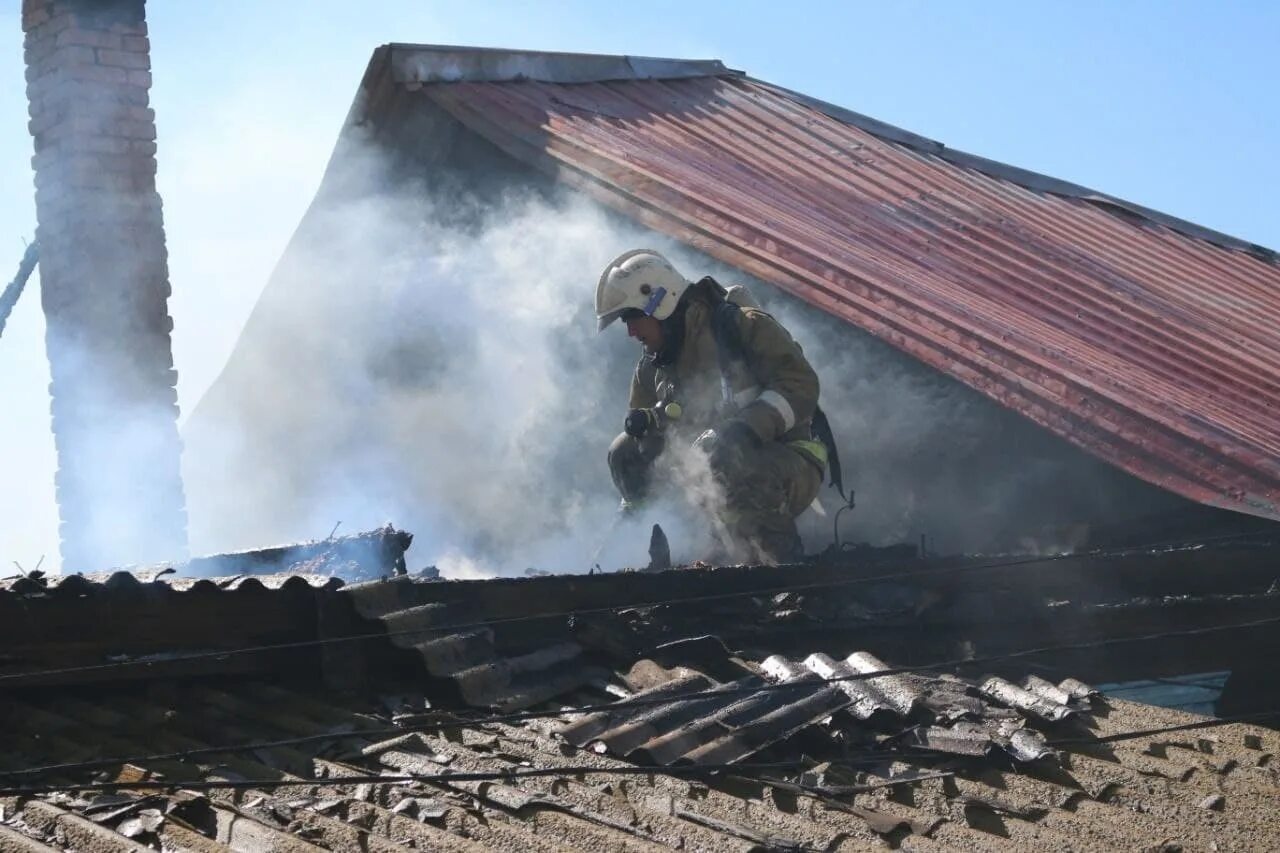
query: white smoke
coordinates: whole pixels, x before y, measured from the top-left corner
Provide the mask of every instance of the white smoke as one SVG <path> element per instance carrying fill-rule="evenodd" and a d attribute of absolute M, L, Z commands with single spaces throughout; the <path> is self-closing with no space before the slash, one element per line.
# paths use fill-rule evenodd
<path fill-rule="evenodd" d="M 491 211 L 443 211 L 422 192 L 411 191 L 335 205 L 315 214 L 300 233 L 246 330 L 239 354 L 188 426 L 186 464 L 194 550 L 212 551 L 325 535 L 339 520 L 347 532 L 391 521 L 416 535 L 412 564 L 435 563 L 458 571 L 588 570 L 619 503 L 604 462 L 608 444 L 620 428 L 636 349 L 617 328 L 597 336 L 590 300 L 598 270 L 627 247 L 654 243 L 653 235 L 620 224 L 585 200 L 513 196 Z M 627 524 L 633 547 L 610 547 L 602 557 L 613 565 L 646 563 L 648 535 Z M 659 245 L 678 259 L 679 247 Z"/>
<path fill-rule="evenodd" d="M 601 568 L 644 565 L 652 522 L 662 523 L 678 561 L 698 558 L 708 546 L 709 524 L 683 500 L 667 500 L 612 530 L 618 502 L 606 465 L 607 446 L 620 429 L 638 348 L 617 327 L 596 335 L 591 298 L 599 271 L 622 251 L 646 245 L 663 252 L 691 279 L 710 273 L 726 284 L 744 282 L 804 346 L 823 383 L 822 403 L 831 418 L 858 506 L 844 524 L 844 538 L 885 545 L 929 536 L 936 551 L 1017 547 L 1030 529 L 1071 523 L 1147 489 L 847 324 L 601 209 L 581 196 L 512 188 L 483 201 L 454 190 L 387 181 L 377 158 L 347 158 L 367 174 L 336 176 L 348 195 L 322 194 L 302 224 L 248 325 L 231 363 L 187 424 L 185 467 L 193 552 L 207 552 L 323 537 L 339 522 L 347 532 L 392 522 L 416 535 L 409 566 L 436 565 L 452 576 L 587 571 L 602 543 Z M 806 513 L 801 528 L 810 553 L 831 544 L 832 520 Z M 840 499 L 824 487 L 822 501 L 833 512 Z"/>

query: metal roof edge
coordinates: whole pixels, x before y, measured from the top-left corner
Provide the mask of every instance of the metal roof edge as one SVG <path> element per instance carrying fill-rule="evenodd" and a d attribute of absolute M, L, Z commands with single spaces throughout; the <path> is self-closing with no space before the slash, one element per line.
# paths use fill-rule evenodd
<path fill-rule="evenodd" d="M 844 123 L 849 124 L 885 140 L 897 143 L 921 152 L 937 156 L 955 165 L 975 170 L 996 178 L 1006 180 L 1030 189 L 1083 200 L 1092 203 L 1110 207 L 1169 228 L 1184 235 L 1203 240 L 1220 247 L 1242 252 L 1269 263 L 1280 265 L 1280 252 L 1138 204 L 1067 181 L 948 147 L 942 143 L 853 111 L 781 86 L 747 76 L 751 82 L 774 91 Z"/>
<path fill-rule="evenodd" d="M 501 82 L 529 80 L 553 83 L 587 83 L 614 80 L 681 79 L 715 76 L 743 76 L 743 72 L 729 69 L 718 60 L 689 60 L 635 56 L 518 50 L 440 45 L 394 43 L 387 45 L 393 78 L 398 83 Z"/>

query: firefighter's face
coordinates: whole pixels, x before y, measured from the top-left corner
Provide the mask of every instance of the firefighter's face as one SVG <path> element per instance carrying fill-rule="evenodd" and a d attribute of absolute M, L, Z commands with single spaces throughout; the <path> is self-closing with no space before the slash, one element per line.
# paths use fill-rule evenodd
<path fill-rule="evenodd" d="M 663 338 L 661 323 L 652 317 L 642 314 L 624 317 L 629 336 L 640 342 L 648 353 L 653 354 L 661 350 Z"/>

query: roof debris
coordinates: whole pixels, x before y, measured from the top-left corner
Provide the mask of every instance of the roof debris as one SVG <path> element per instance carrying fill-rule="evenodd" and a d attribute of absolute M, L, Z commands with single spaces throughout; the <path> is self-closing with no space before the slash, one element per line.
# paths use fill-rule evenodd
<path fill-rule="evenodd" d="M 23 697 L 12 703 L 0 772 L 101 754 L 129 755 L 346 730 L 343 746 L 295 745 L 287 770 L 249 750 L 185 760 L 142 759 L 130 770 L 104 767 L 99 778 L 123 780 L 117 793 L 4 798 L 0 845 L 7 848 L 152 849 L 452 849 L 586 850 L 645 844 L 688 849 L 748 849 L 784 845 L 797 849 L 863 849 L 922 835 L 940 849 L 986 849 L 1005 844 L 1079 850 L 1136 849 L 1161 839 L 1204 850 L 1223 836 L 1259 850 L 1276 846 L 1274 774 L 1255 772 L 1260 754 L 1280 751 L 1280 733 L 1231 724 L 1213 730 L 1215 754 L 1238 761 L 1225 777 L 1184 773 L 1204 756 L 1196 750 L 1148 754 L 1149 737 L 1099 746 L 1077 745 L 1027 765 L 1002 750 L 930 752 L 903 741 L 892 754 L 875 742 L 841 741 L 842 733 L 867 724 L 840 710 L 777 739 L 799 697 L 785 690 L 769 718 L 762 702 L 734 696 L 747 730 L 761 735 L 758 754 L 732 765 L 674 766 L 667 772 L 647 770 L 609 750 L 580 749 L 565 741 L 567 731 L 617 744 L 620 715 L 600 724 L 600 715 L 513 723 L 454 720 L 453 726 L 435 731 L 406 731 L 392 742 L 379 734 L 391 722 L 379 708 L 335 694 L 252 683 L 178 687 L 162 698 L 139 689 L 80 699 Z M 1096 737 L 1197 719 L 1189 715 L 1094 697 L 1095 710 L 1057 724 L 1011 715 L 1032 725 L 1080 726 Z M 688 671 L 644 695 L 670 697 L 714 683 Z M 683 754 L 694 755 L 711 731 L 694 716 L 673 731 L 685 732 Z M 974 744 L 987 736 L 982 719 L 945 726 L 956 744 L 976 730 Z M 650 707 L 649 738 L 667 731 L 651 714 L 669 722 L 674 702 Z M 137 793 L 127 786 L 164 778 L 175 790 Z M 210 780 L 238 783 L 242 787 L 195 790 Z M 847 693 L 829 690 L 841 703 L 853 704 Z M 818 755 L 824 741 L 834 753 Z"/>
<path fill-rule="evenodd" d="M 591 849 L 645 844 L 688 848 L 858 849 L 924 837 L 932 847 L 975 849 L 1000 844 L 1098 850 L 1139 847 L 1156 837 L 1203 848 L 1224 828 L 1262 848 L 1280 838 L 1260 804 L 1276 794 L 1270 766 L 1280 734 L 1235 724 L 1172 737 L 1207 725 L 1203 719 L 1103 697 L 1080 679 L 1001 672 L 972 679 L 893 663 L 957 646 L 981 658 L 990 622 L 956 619 L 983 563 L 918 560 L 912 563 L 738 567 L 449 583 L 399 576 L 383 562 L 384 580 L 336 587 L 328 579 L 212 582 L 160 574 L 49 582 L 27 593 L 11 589 L 0 604 L 27 620 L 26 648 L 42 645 L 45 627 L 74 614 L 178 613 L 185 643 L 194 643 L 287 617 L 313 633 L 285 645 L 324 650 L 324 658 L 249 658 L 290 688 L 247 680 L 254 668 L 205 670 L 236 659 L 236 649 L 184 656 L 162 648 L 173 626 L 151 637 L 151 659 L 134 648 L 117 664 L 151 675 L 147 682 L 92 693 L 82 673 L 59 688 L 25 685 L 11 694 L 0 751 L 0 782 L 28 792 L 1 799 L 0 846 L 112 849 L 411 849 Z M 1099 609 L 1065 604 L 1094 572 L 1118 582 L 1123 565 L 1147 582 L 1198 584 L 1203 573 L 1168 571 L 1169 554 L 1058 564 L 1051 574 L 999 573 L 1001 597 L 1020 589 L 1029 596 L 999 633 L 1036 642 L 1047 632 L 1068 638 L 1077 612 L 1096 631 Z M 1215 575 L 1215 586 L 1244 590 L 1271 585 L 1275 562 L 1266 549 L 1249 551 L 1258 564 Z M 1229 606 L 1256 617 L 1275 602 L 1211 599 L 1215 619 Z M 325 690 L 319 680 L 361 672 L 345 692 Z M 865 640 L 877 653 L 815 651 L 814 640 L 848 649 Z M 918 610 L 898 589 L 928 590 L 932 609 Z M 69 779 L 65 792 L 34 794 L 31 786 Z"/>
<path fill-rule="evenodd" d="M 980 685 L 959 679 L 901 675 L 862 679 L 855 676 L 889 669 L 867 652 L 856 652 L 845 659 L 854 663 L 843 670 L 830 665 L 831 657 L 817 652 L 800 663 L 775 655 L 758 665 L 768 683 L 752 676 L 722 685 L 698 675 L 687 674 L 618 702 L 618 709 L 591 713 L 565 727 L 560 735 L 579 748 L 599 747 L 621 757 L 658 763 L 731 763 L 743 760 L 808 727 L 821 728 L 828 736 L 878 749 L 898 749 L 902 744 L 980 757 L 1001 750 L 1023 763 L 1055 755 L 1041 733 L 1026 727 L 1031 720 L 1057 723 L 1089 710 L 1088 700 L 1067 699 L 1061 704 L 1034 696 L 999 679 L 989 678 Z M 991 690 L 995 680 L 1015 690 Z M 894 679 L 889 689 L 878 683 Z"/>

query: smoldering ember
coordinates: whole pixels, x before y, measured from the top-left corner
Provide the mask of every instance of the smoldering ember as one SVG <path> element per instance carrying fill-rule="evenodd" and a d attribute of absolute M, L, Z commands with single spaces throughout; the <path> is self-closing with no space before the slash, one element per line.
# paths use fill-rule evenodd
<path fill-rule="evenodd" d="M 62 570 L 27 567 L 0 582 L 5 731 L 0 737 L 0 850 L 804 849 L 1280 849 L 1280 693 L 1271 669 L 1280 644 L 1280 265 L 1274 251 L 1082 186 L 987 159 L 710 61 L 387 43 L 374 49 L 315 195 L 221 373 L 179 431 L 168 268 L 145 0 L 23 0 L 22 9 L 38 232 L 0 302 L 0 333 L 23 292 L 38 289 L 46 324 Z"/>

